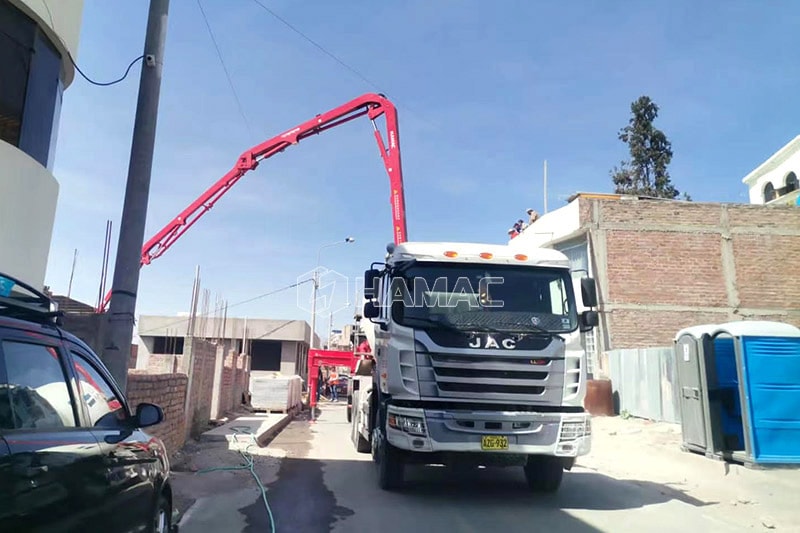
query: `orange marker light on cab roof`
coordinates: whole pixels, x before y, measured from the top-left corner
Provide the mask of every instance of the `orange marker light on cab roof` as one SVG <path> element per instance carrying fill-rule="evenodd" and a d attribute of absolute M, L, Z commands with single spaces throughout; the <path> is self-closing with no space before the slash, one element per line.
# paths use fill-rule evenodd
<path fill-rule="evenodd" d="M 513 257 L 516 259 L 522 261 L 524 261 L 528 259 L 528 256 L 523 254 L 517 254 Z"/>
<path fill-rule="evenodd" d="M 492 253 L 484 252 L 479 254 L 481 258 L 486 259 L 491 259 L 493 258 L 493 254 Z"/>
<path fill-rule="evenodd" d="M 445 251 L 444 254 L 447 258 L 448 257 L 454 258 L 458 256 L 458 253 L 454 251 Z"/>

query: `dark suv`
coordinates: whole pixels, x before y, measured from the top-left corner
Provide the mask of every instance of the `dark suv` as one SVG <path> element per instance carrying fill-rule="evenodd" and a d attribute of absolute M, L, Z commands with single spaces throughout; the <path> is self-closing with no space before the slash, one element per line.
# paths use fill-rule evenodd
<path fill-rule="evenodd" d="M 116 383 L 97 355 L 83 342 L 61 328 L 57 307 L 47 296 L 18 280 L 0 272 L 0 531 L 48 531 L 159 532 L 176 531 L 172 524 L 172 495 L 169 479 L 169 463 L 164 443 L 140 429 L 162 422 L 164 414 L 159 407 L 148 403 L 139 404 L 133 415 Z"/>

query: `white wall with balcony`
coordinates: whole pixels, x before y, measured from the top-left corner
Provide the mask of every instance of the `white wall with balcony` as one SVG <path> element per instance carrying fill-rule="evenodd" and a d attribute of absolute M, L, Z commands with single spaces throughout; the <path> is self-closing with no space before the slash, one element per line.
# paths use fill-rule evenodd
<path fill-rule="evenodd" d="M 800 135 L 798 135 L 741 180 L 749 189 L 750 204 L 791 205 L 797 205 L 800 198 Z"/>
<path fill-rule="evenodd" d="M 51 241 L 59 188 L 56 178 L 52 173 L 63 91 L 73 81 L 75 70 L 69 56 L 76 60 L 83 10 L 83 0 L 0 0 L 0 173 L 0 271 L 7 273 L 37 288 L 43 288 Z"/>

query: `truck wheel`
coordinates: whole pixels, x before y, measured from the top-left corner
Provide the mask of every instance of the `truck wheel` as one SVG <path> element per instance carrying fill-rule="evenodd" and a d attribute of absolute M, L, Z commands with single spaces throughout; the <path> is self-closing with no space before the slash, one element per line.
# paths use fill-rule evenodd
<path fill-rule="evenodd" d="M 552 456 L 541 456 L 533 455 L 528 457 L 527 463 L 524 467 L 525 476 L 530 489 L 535 492 L 551 493 L 556 492 L 559 488 L 563 478 L 563 463 L 560 458 Z"/>
<path fill-rule="evenodd" d="M 389 443 L 381 433 L 380 442 L 378 446 L 378 459 L 379 485 L 381 489 L 390 491 L 402 488 L 404 481 L 404 473 L 405 467 L 401 453 Z"/>
<path fill-rule="evenodd" d="M 352 396 L 348 396 L 347 401 L 347 405 L 346 412 L 347 422 L 351 422 L 352 420 L 352 414 L 353 398 Z"/>

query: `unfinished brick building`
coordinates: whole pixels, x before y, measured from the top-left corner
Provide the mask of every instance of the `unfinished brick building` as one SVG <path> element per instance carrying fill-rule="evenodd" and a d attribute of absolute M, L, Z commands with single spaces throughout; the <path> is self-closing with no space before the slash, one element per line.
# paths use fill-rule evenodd
<path fill-rule="evenodd" d="M 517 247 L 545 246 L 561 250 L 570 257 L 573 268 L 588 270 L 597 279 L 600 296 L 600 328 L 584 339 L 588 351 L 596 353 L 613 349 L 671 345 L 675 333 L 685 326 L 748 319 L 776 320 L 800 326 L 800 277 L 795 273 L 800 261 L 800 208 L 789 206 L 767 206 L 743 204 L 702 203 L 638 198 L 618 195 L 581 193 L 572 197 L 567 205 L 543 216 L 509 243 Z"/>

